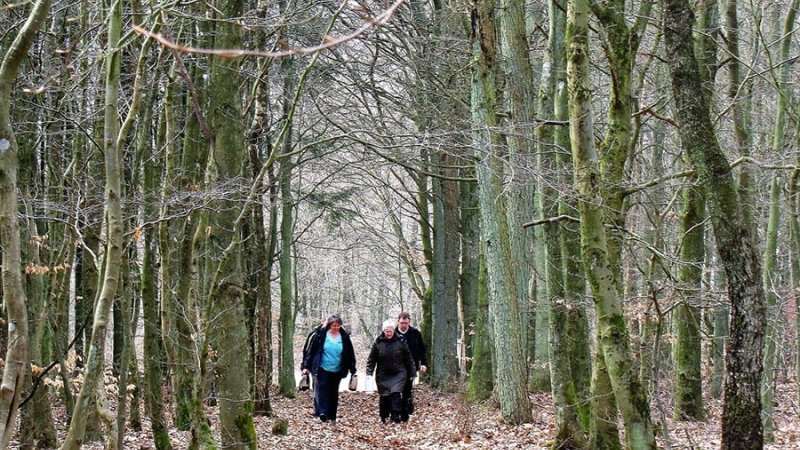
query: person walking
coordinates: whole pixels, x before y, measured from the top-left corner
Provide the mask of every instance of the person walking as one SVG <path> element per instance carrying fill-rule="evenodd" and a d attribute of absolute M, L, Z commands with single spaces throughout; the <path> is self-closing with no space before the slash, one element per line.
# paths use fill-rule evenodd
<path fill-rule="evenodd" d="M 411 326 L 410 313 L 403 311 L 398 316 L 398 323 L 395 333 L 399 339 L 407 345 L 411 353 L 413 362 L 418 373 L 423 374 L 427 372 L 428 359 L 427 358 L 427 351 L 421 333 L 418 329 Z M 406 383 L 401 394 L 401 422 L 408 422 L 410 416 L 414 413 L 413 392 L 413 378 L 409 378 Z"/>
<path fill-rule="evenodd" d="M 381 421 L 385 424 L 389 419 L 393 423 L 400 423 L 402 419 L 402 392 L 406 384 L 417 374 L 410 351 L 407 345 L 396 336 L 395 331 L 396 324 L 394 320 L 390 319 L 383 323 L 382 331 L 373 344 L 367 360 L 366 375 L 370 377 L 374 374 L 379 396 L 379 413 Z"/>
<path fill-rule="evenodd" d="M 332 314 L 326 319 L 324 328 L 319 329 L 310 344 L 302 365 L 304 374 L 309 372 L 313 375 L 314 393 L 314 415 L 319 417 L 322 422 L 336 422 L 337 417 L 339 394 L 339 386 L 342 378 L 346 377 L 348 370 L 352 376 L 356 373 L 356 360 L 352 342 L 349 335 L 342 327 L 342 320 L 337 314 Z"/>

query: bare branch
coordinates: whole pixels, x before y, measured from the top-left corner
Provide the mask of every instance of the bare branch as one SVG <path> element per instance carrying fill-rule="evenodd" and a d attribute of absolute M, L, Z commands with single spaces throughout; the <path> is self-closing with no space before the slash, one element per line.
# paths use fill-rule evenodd
<path fill-rule="evenodd" d="M 537 220 L 523 224 L 521 228 L 525 229 L 536 226 L 545 224 L 556 223 L 564 220 L 579 223 L 580 221 L 579 219 L 568 215 L 558 215 L 560 216 L 553 217 Z"/>
<path fill-rule="evenodd" d="M 403 4 L 405 0 L 398 0 L 376 18 L 365 17 L 366 23 L 348 35 L 337 38 L 328 35 L 324 37 L 322 44 L 312 47 L 290 48 L 278 52 L 238 49 L 210 49 L 182 46 L 171 41 L 159 33 L 153 33 L 141 27 L 134 25 L 133 28 L 136 32 L 154 39 L 166 47 L 181 53 L 214 55 L 225 58 L 235 58 L 249 56 L 268 58 L 277 58 L 296 55 L 308 55 L 318 53 L 323 50 L 330 49 L 361 36 L 369 30 L 386 24 L 398 8 Z"/>

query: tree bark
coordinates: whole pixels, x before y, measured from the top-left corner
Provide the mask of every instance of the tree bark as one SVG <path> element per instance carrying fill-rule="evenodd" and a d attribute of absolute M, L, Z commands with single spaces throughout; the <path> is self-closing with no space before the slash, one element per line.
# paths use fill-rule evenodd
<path fill-rule="evenodd" d="M 249 374 L 242 375 L 242 369 L 251 367 L 246 325 L 244 315 L 244 292 L 245 280 L 241 258 L 242 238 L 242 217 L 233 197 L 217 202 L 218 209 L 209 219 L 208 245 L 213 255 L 220 256 L 213 266 L 213 272 L 208 273 L 210 284 L 207 305 L 219 324 L 209 329 L 210 341 L 217 357 L 214 371 L 220 410 L 220 447 L 234 449 L 257 449 L 257 440 L 253 418 L 253 402 Z M 240 63 L 236 58 L 214 56 L 211 61 L 210 76 L 212 88 L 209 92 L 209 118 L 213 131 L 208 179 L 215 183 L 242 182 L 247 153 L 241 116 L 242 112 L 239 69 Z M 243 0 L 220 0 L 215 4 L 220 21 L 216 22 L 214 47 L 218 49 L 242 48 L 241 26 L 228 20 L 243 16 Z"/>
<path fill-rule="evenodd" d="M 18 149 L 10 114 L 13 87 L 19 67 L 47 16 L 51 2 L 47 0 L 37 0 L 28 17 L 4 55 L 0 68 L 0 242 L 2 246 L 2 291 L 8 319 L 8 346 L 6 351 L 2 382 L 0 386 L 0 448 L 6 448 L 14 431 L 18 404 L 29 365 L 28 349 L 28 316 L 21 272 L 21 251 L 20 232 L 17 217 L 18 213 L 17 192 Z"/>
<path fill-rule="evenodd" d="M 656 445 L 646 393 L 641 385 L 631 359 L 628 334 L 619 298 L 619 292 L 613 267 L 610 260 L 604 223 L 604 210 L 600 206 L 606 202 L 601 201 L 601 184 L 598 157 L 594 148 L 589 71 L 588 22 L 588 1 L 579 0 L 569 3 L 567 28 L 568 56 L 567 73 L 570 96 L 570 134 L 581 225 L 581 245 L 586 275 L 596 306 L 598 319 L 599 345 L 605 360 L 618 408 L 624 419 L 628 446 L 634 449 L 656 449 Z"/>
<path fill-rule="evenodd" d="M 673 56 L 669 60 L 675 104 L 675 116 L 679 118 L 681 138 L 706 193 L 707 204 L 714 230 L 718 252 L 725 268 L 731 305 L 731 318 L 726 365 L 727 375 L 724 390 L 724 404 L 722 424 L 722 448 L 726 450 L 763 448 L 760 391 L 764 334 L 766 323 L 765 297 L 761 277 L 761 262 L 757 254 L 753 233 L 744 218 L 743 206 L 737 194 L 730 167 L 713 131 L 707 97 L 703 90 L 697 61 L 694 55 L 691 32 L 694 21 L 692 10 L 685 0 L 664 0 L 664 30 L 667 53 Z"/>
<path fill-rule="evenodd" d="M 472 82 L 472 114 L 474 126 L 473 139 L 479 161 L 476 171 L 479 187 L 482 235 L 487 254 L 487 262 L 490 291 L 490 307 L 493 321 L 496 365 L 495 382 L 503 420 L 510 423 L 529 422 L 532 418 L 526 387 L 525 337 L 523 331 L 520 301 L 516 287 L 515 274 L 511 266 L 514 261 L 512 257 L 506 198 L 503 194 L 503 161 L 498 153 L 504 144 L 498 133 L 489 130 L 498 124 L 495 111 L 496 103 L 496 85 L 495 81 L 496 57 L 494 8 L 492 0 L 474 0 L 471 6 L 471 41 L 474 66 Z"/>
<path fill-rule="evenodd" d="M 459 216 L 453 212 L 458 211 L 459 186 L 457 181 L 437 177 L 433 182 L 434 191 L 433 200 L 433 213 L 434 225 L 433 229 L 434 259 L 432 282 L 433 293 L 432 300 L 432 342 L 430 359 L 432 368 L 430 378 L 431 385 L 444 391 L 450 391 L 454 389 L 460 376 L 456 352 L 459 326 L 458 316 L 452 313 L 458 310 L 458 282 L 460 270 Z M 456 176 L 456 157 L 451 152 L 437 153 L 439 171 L 450 179 Z"/>
<path fill-rule="evenodd" d="M 677 311 L 676 324 L 677 332 L 675 350 L 675 396 L 674 417 L 678 420 L 703 420 L 705 416 L 702 395 L 701 352 L 701 318 L 700 311 L 702 295 L 702 265 L 705 258 L 704 230 L 703 226 L 705 205 L 702 194 L 692 186 L 686 186 L 684 190 L 684 209 L 681 221 L 680 264 L 677 275 L 681 296 Z"/>
<path fill-rule="evenodd" d="M 104 369 L 104 354 L 109 315 L 118 289 L 122 257 L 123 233 L 122 227 L 121 188 L 121 148 L 119 112 L 121 53 L 119 43 L 122 25 L 122 1 L 116 0 L 111 5 L 108 16 L 108 55 L 106 61 L 104 136 L 104 163 L 106 179 L 105 192 L 106 248 L 103 260 L 103 277 L 95 304 L 95 311 L 83 385 L 77 398 L 74 412 L 67 436 L 61 446 L 61 450 L 77 450 L 82 446 L 92 397 L 96 396 L 97 408 L 102 411 L 104 407 L 104 399 L 100 388 Z M 106 444 L 116 449 L 117 431 L 113 423 L 101 412 L 101 417 L 108 427 Z"/>

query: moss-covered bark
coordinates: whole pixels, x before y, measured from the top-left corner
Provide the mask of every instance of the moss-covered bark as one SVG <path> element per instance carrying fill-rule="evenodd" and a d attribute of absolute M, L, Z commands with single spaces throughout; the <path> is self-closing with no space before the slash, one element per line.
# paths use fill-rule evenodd
<path fill-rule="evenodd" d="M 776 282 L 779 276 L 777 268 L 778 258 L 777 252 L 778 236 L 778 229 L 780 225 L 780 175 L 774 174 L 770 184 L 770 205 L 763 259 L 764 263 L 763 279 L 766 292 L 766 301 L 767 315 L 772 319 L 767 321 L 767 328 L 765 337 L 764 360 L 764 373 L 761 386 L 761 399 L 764 409 L 762 415 L 765 441 L 774 442 L 774 420 L 773 416 L 775 391 L 775 373 L 778 369 L 777 364 L 777 341 L 779 337 L 778 327 L 780 311 L 779 306 Z"/>
<path fill-rule="evenodd" d="M 459 310 L 463 327 L 461 337 L 463 341 L 464 355 L 467 359 L 463 363 L 464 374 L 469 375 L 475 350 L 475 336 L 478 331 L 479 307 L 478 301 L 480 277 L 480 220 L 477 184 L 473 182 L 462 182 L 459 204 L 460 208 L 461 265 L 460 282 Z M 474 170 L 470 169 L 461 171 L 465 175 L 470 175 L 474 178 Z"/>
<path fill-rule="evenodd" d="M 244 293 L 241 288 L 245 283 L 242 259 L 242 218 L 233 198 L 229 198 L 218 202 L 216 213 L 209 217 L 210 233 L 208 239 L 209 250 L 215 255 L 219 255 L 218 263 L 213 266 L 214 271 L 209 273 L 210 290 L 207 303 L 217 324 L 209 330 L 210 340 L 217 355 L 214 371 L 220 410 L 220 447 L 232 449 L 256 449 L 257 443 L 253 418 L 253 402 L 249 374 L 242 375 L 242 370 L 251 367 L 247 332 L 244 315 Z M 242 181 L 246 155 L 243 126 L 241 120 L 242 108 L 240 92 L 239 60 L 214 56 L 211 62 L 210 75 L 212 88 L 209 92 L 209 117 L 214 136 L 207 180 L 216 183 Z M 215 48 L 222 49 L 240 48 L 243 42 L 240 25 L 221 19 L 216 24 Z M 219 19 L 240 17 L 244 9 L 243 0 L 219 0 L 215 5 Z"/>
<path fill-rule="evenodd" d="M 579 0 L 569 4 L 567 26 L 567 76 L 569 89 L 570 131 L 575 180 L 581 223 L 581 247 L 587 281 L 595 301 L 598 319 L 599 347 L 603 354 L 618 408 L 624 419 L 627 445 L 635 449 L 655 449 L 656 445 L 646 392 L 641 385 L 630 354 L 628 333 L 619 298 L 619 291 L 606 235 L 604 221 L 605 200 L 601 201 L 601 181 L 598 157 L 594 147 L 593 125 L 589 79 L 588 16 L 588 1 Z"/>
<path fill-rule="evenodd" d="M 475 128 L 473 139 L 479 161 L 476 171 L 478 180 L 481 215 L 482 239 L 486 248 L 488 275 L 490 290 L 490 308 L 493 322 L 495 350 L 495 385 L 503 419 L 510 423 L 520 423 L 530 421 L 532 416 L 527 395 L 525 349 L 526 336 L 522 333 L 523 329 L 520 302 L 516 286 L 512 255 L 506 198 L 503 193 L 503 161 L 499 152 L 504 143 L 498 134 L 489 130 L 498 125 L 495 109 L 497 105 L 495 75 L 497 59 L 495 38 L 494 3 L 488 0 L 475 0 L 471 5 L 471 43 L 473 63 L 472 82 L 472 117 Z"/>
<path fill-rule="evenodd" d="M 764 249 L 764 278 L 767 306 L 768 323 L 764 361 L 764 376 L 761 389 L 762 394 L 764 435 L 766 442 L 774 442 L 774 426 L 773 411 L 775 371 L 777 370 L 777 362 L 776 341 L 780 338 L 777 329 L 778 318 L 783 314 L 778 307 L 777 280 L 780 276 L 777 269 L 778 259 L 777 249 L 780 220 L 780 174 L 775 173 L 772 178 L 770 193 L 770 204 L 767 233 Z M 778 89 L 771 149 L 776 156 L 785 152 L 787 103 L 792 98 L 788 83 L 791 68 L 784 66 L 773 73 Z M 778 54 L 779 61 L 789 57 L 798 9 L 800 5 L 800 0 L 794 0 L 787 11 L 781 36 L 779 36 L 781 44 Z"/>
<path fill-rule="evenodd" d="M 681 238 L 680 255 L 682 264 L 678 268 L 679 291 L 681 295 L 677 311 L 676 324 L 677 332 L 675 348 L 675 402 L 674 417 L 678 420 L 703 420 L 705 416 L 702 394 L 700 312 L 702 293 L 702 266 L 705 256 L 704 230 L 703 225 L 705 208 L 702 193 L 691 185 L 684 189 L 684 209 L 681 221 Z"/>
<path fill-rule="evenodd" d="M 458 315 L 452 313 L 458 310 L 458 283 L 460 268 L 459 215 L 451 213 L 459 209 L 458 201 L 460 192 L 458 184 L 454 179 L 457 175 L 455 157 L 451 151 L 437 153 L 436 167 L 443 177 L 433 179 L 433 274 L 431 282 L 432 288 L 432 321 L 431 370 L 430 381 L 431 385 L 445 391 L 454 390 L 459 373 L 459 366 L 456 353 L 459 325 Z"/>
<path fill-rule="evenodd" d="M 478 402 L 488 399 L 493 392 L 494 380 L 494 374 L 493 369 L 494 365 L 491 315 L 489 305 L 488 273 L 484 251 L 481 249 L 479 257 L 479 277 L 477 289 L 477 306 L 473 342 L 473 358 L 467 388 L 467 399 L 471 402 Z"/>
<path fill-rule="evenodd" d="M 680 125 L 680 136 L 705 191 L 708 210 L 711 217 L 718 251 L 726 273 L 731 309 L 730 333 L 726 355 L 726 377 L 722 426 L 722 448 L 726 450 L 763 448 L 763 430 L 761 422 L 761 403 L 759 394 L 762 371 L 763 340 L 766 325 L 765 296 L 761 279 L 761 262 L 756 250 L 753 232 L 747 223 L 731 172 L 730 166 L 716 138 L 711 120 L 707 98 L 703 91 L 698 63 L 695 57 L 691 32 L 694 20 L 691 8 L 685 0 L 664 0 L 664 28 L 666 51 L 672 56 L 669 61 L 675 110 Z"/>
<path fill-rule="evenodd" d="M 14 431 L 17 414 L 17 408 L 29 362 L 28 331 L 28 316 L 22 274 L 20 231 L 17 217 L 18 213 L 17 190 L 18 148 L 10 113 L 14 83 L 19 67 L 47 16 L 51 2 L 47 0 L 39 0 L 33 6 L 28 17 L 7 49 L 0 64 L 0 240 L 3 244 L 2 253 L 2 269 L 3 299 L 6 307 L 8 323 L 7 347 L 0 396 L 0 447 L 6 448 Z"/>

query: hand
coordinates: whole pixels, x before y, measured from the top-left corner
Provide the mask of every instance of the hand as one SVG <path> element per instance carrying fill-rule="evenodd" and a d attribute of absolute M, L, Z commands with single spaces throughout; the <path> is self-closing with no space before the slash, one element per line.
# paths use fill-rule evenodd
<path fill-rule="evenodd" d="M 421 365 L 419 369 L 419 372 L 423 374 L 427 372 L 427 367 L 425 365 Z"/>
<path fill-rule="evenodd" d="M 303 376 L 304 375 L 309 373 L 308 369 L 303 369 L 302 372 Z"/>

